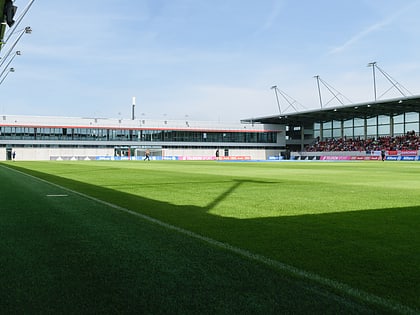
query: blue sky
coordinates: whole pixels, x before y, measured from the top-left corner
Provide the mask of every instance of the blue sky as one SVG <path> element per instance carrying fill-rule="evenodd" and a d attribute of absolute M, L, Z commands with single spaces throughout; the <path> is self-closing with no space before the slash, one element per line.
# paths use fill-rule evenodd
<path fill-rule="evenodd" d="M 33 34 L 23 36 L 16 48 L 23 53 L 15 58 L 12 65 L 16 71 L 8 76 L 1 86 L 0 114 L 130 118 L 132 97 L 136 97 L 136 117 L 144 119 L 181 119 L 221 121 L 236 121 L 246 118 L 274 115 L 279 112 L 274 92 L 270 87 L 274 85 L 302 105 L 294 104 L 301 109 L 314 109 L 320 107 L 315 75 L 319 75 L 322 79 L 354 103 L 373 100 L 372 69 L 366 65 L 374 61 L 414 95 L 420 94 L 420 0 L 300 0 L 108 0 L 70 1 L 36 0 L 20 26 L 31 26 Z M 395 89 L 388 90 L 391 84 L 378 74 L 377 79 L 377 95 L 386 92 L 382 99 L 401 96 Z M 333 97 L 320 85 L 324 104 Z M 27 0 L 16 0 L 15 4 L 21 10 L 27 5 Z M 280 105 L 283 111 L 289 104 L 280 97 Z M 328 106 L 340 105 L 334 99 Z"/>

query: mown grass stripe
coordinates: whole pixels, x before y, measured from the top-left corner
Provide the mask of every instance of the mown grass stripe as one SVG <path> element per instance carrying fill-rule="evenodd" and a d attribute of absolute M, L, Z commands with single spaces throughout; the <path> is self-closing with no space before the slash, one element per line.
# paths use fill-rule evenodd
<path fill-rule="evenodd" d="M 420 314 L 420 311 L 392 300 L 383 298 L 378 296 L 350 286 L 344 283 L 323 277 L 317 274 L 303 270 L 281 262 L 228 244 L 170 224 L 164 222 L 154 218 L 111 203 L 62 186 L 35 176 L 5 166 L 1 166 L 47 184 L 54 186 L 63 190 L 80 196 L 98 203 L 140 218 L 163 227 L 177 232 L 229 251 L 235 253 L 244 257 L 275 268 L 292 275 L 324 285 L 349 296 L 354 297 L 368 303 L 377 305 L 398 313 L 411 315 Z"/>

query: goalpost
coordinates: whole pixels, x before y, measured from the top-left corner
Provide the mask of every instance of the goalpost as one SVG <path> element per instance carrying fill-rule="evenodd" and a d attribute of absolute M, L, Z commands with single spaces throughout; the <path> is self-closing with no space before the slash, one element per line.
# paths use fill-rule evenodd
<path fill-rule="evenodd" d="M 149 151 L 149 155 L 151 159 L 158 157 L 163 157 L 163 149 L 154 149 L 140 148 L 136 148 L 134 152 L 135 159 L 139 160 L 144 158 L 145 156 L 146 151 Z"/>

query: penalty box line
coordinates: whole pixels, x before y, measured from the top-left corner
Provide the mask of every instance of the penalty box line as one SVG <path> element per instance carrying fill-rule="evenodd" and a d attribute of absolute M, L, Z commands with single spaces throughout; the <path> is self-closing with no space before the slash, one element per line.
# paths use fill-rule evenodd
<path fill-rule="evenodd" d="M 313 281 L 366 302 L 377 305 L 402 314 L 413 315 L 420 314 L 420 311 L 392 300 L 383 298 L 378 296 L 350 286 L 344 283 L 338 281 L 323 277 L 317 274 L 303 270 L 281 262 L 231 245 L 196 233 L 164 222 L 154 218 L 114 204 L 74 190 L 65 187 L 60 185 L 9 167 L 2 165 L 3 167 L 34 179 L 41 182 L 54 186 L 63 190 L 112 208 L 140 218 L 163 227 L 205 242 L 209 244 L 237 254 L 247 258 L 276 268 L 282 271 L 301 278 Z"/>

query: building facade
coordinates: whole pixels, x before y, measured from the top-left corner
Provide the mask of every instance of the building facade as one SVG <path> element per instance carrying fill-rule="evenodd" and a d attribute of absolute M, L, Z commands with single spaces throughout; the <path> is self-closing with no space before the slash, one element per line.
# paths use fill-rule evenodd
<path fill-rule="evenodd" d="M 412 131 L 418 132 L 420 129 L 420 121 L 418 112 L 407 112 L 395 116 L 391 115 L 378 115 L 373 117 L 363 118 L 358 117 L 340 121 L 334 120 L 314 123 L 314 136 L 322 139 L 337 138 L 359 138 L 364 139 L 373 138 L 377 138 L 385 136 L 397 136 L 405 134 Z"/>
<path fill-rule="evenodd" d="M 265 124 L 231 123 L 189 121 L 155 120 L 142 119 L 138 120 L 94 118 L 55 117 L 3 115 L 0 119 L 0 160 L 10 160 L 14 157 L 18 160 L 46 160 L 125 159 L 140 159 L 146 150 L 150 152 L 153 159 L 214 159 L 218 149 L 220 159 L 264 159 L 280 157 L 285 148 L 285 130 L 281 125 Z"/>

